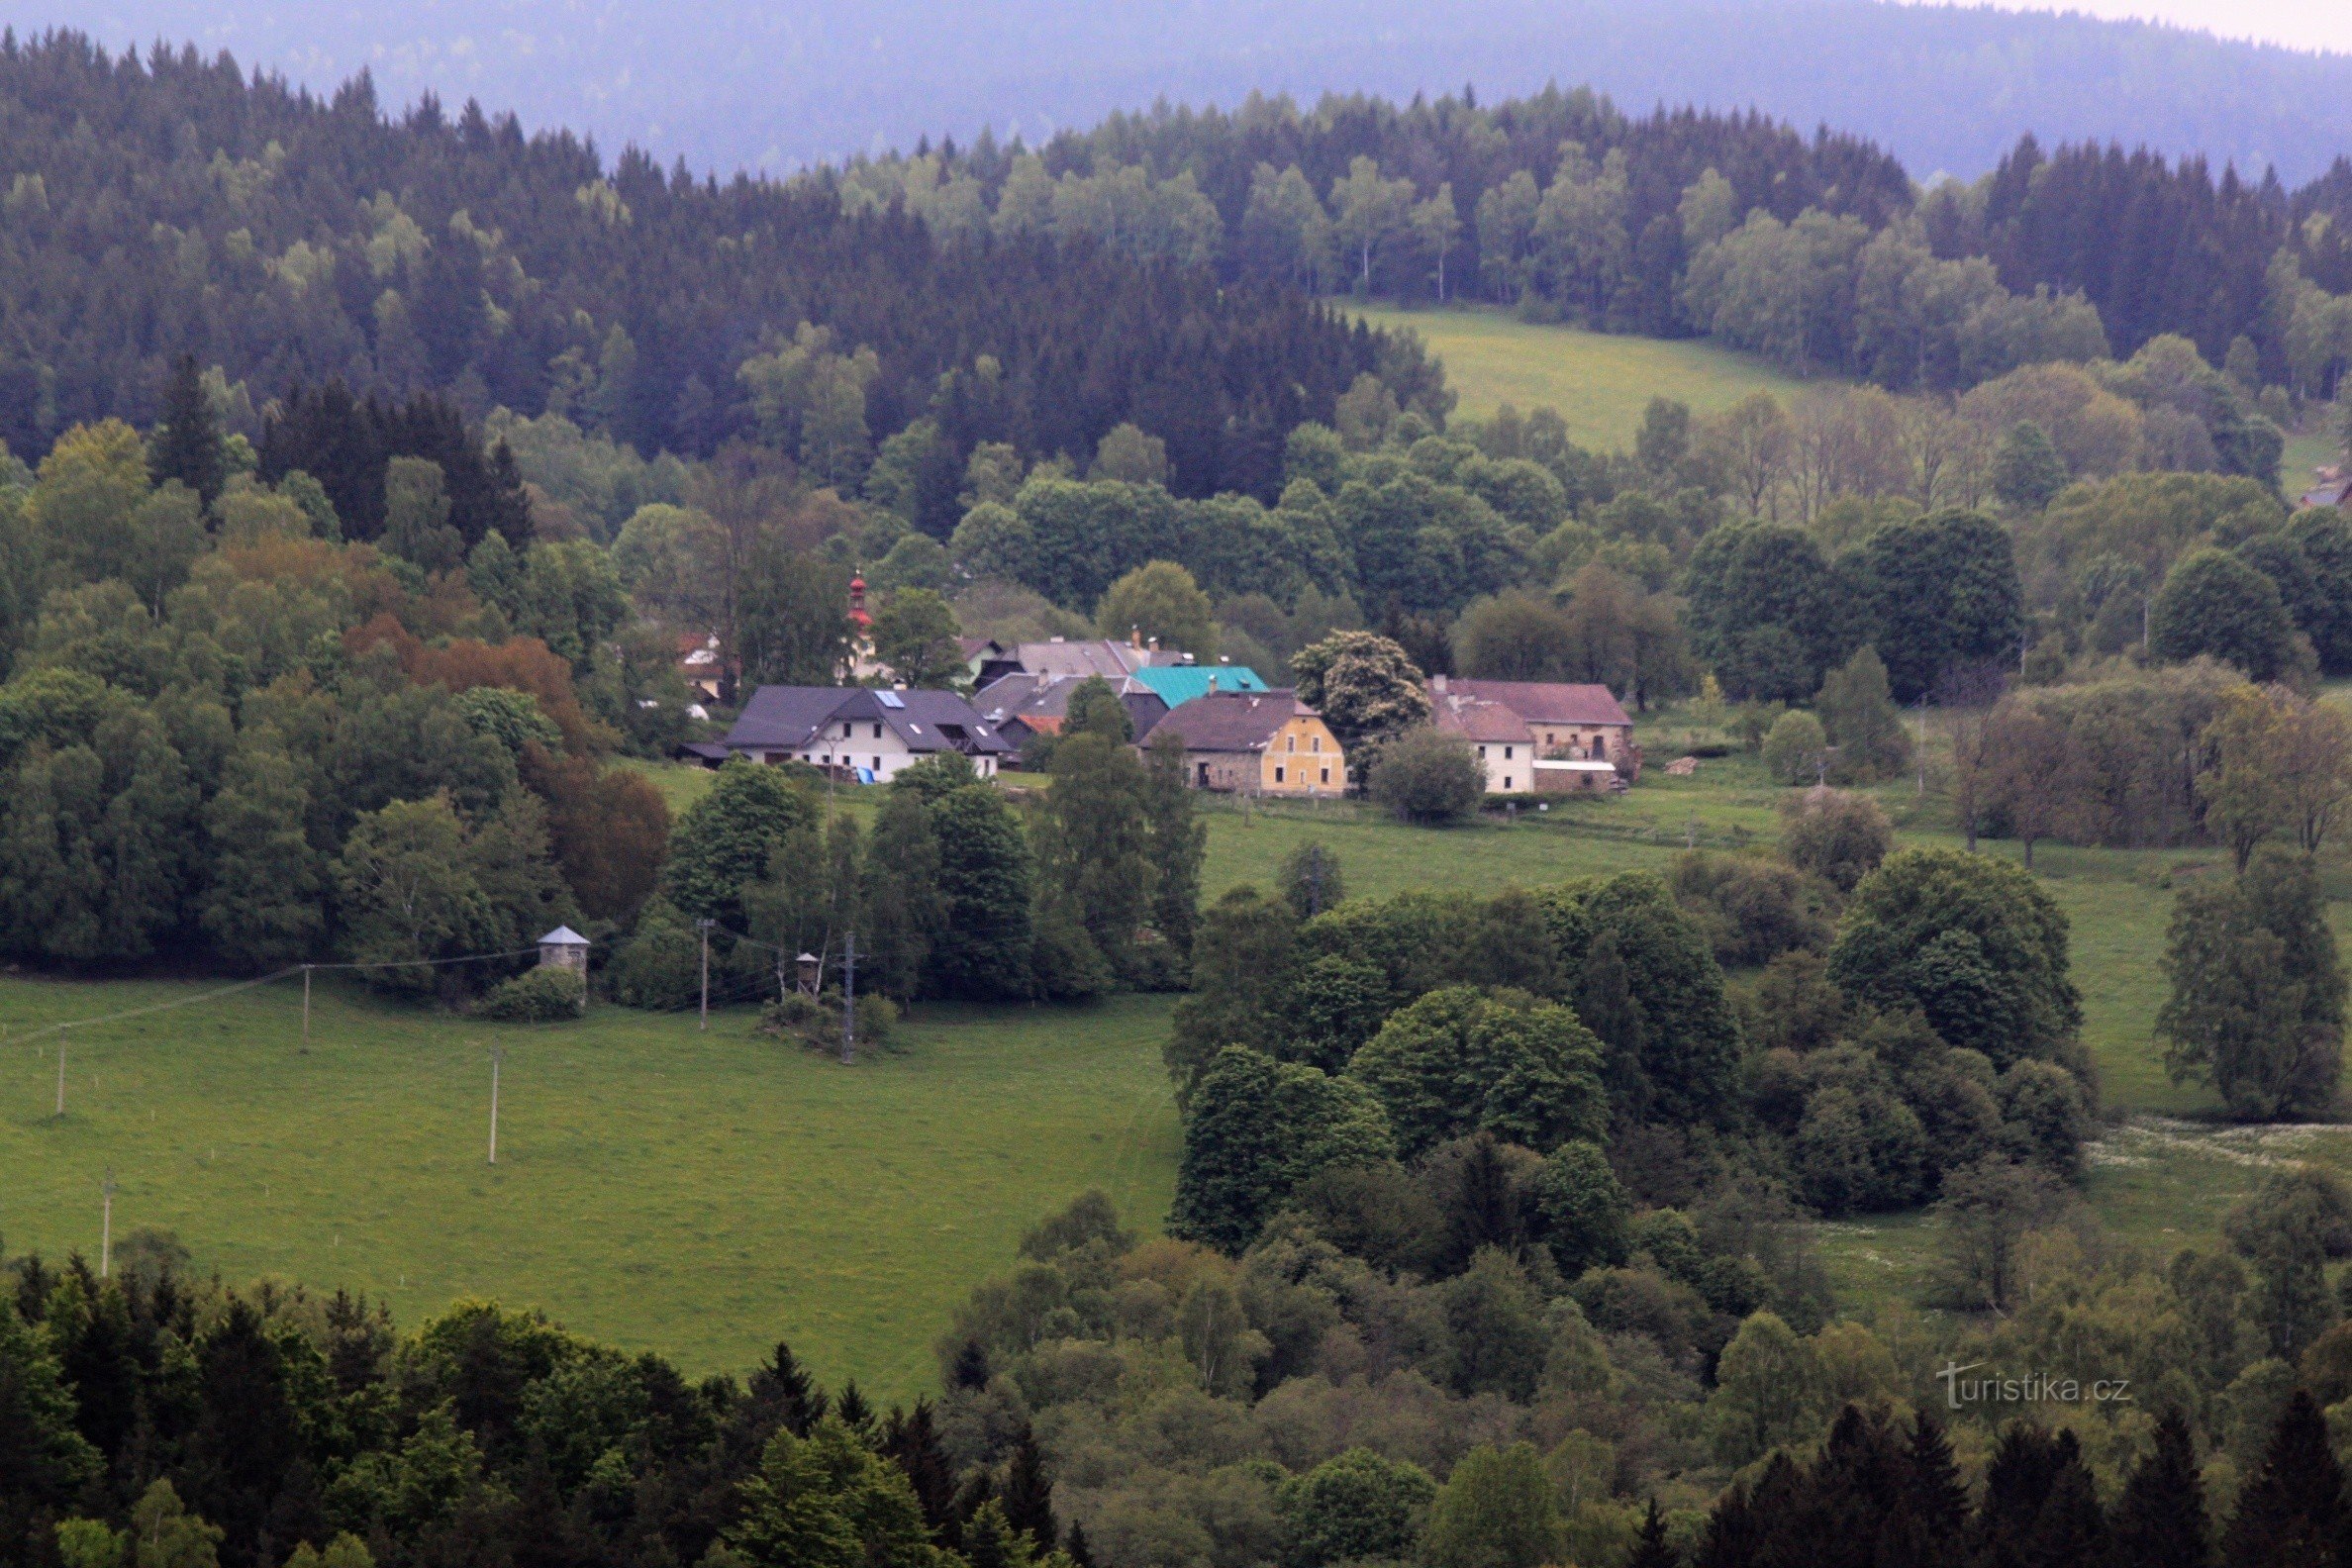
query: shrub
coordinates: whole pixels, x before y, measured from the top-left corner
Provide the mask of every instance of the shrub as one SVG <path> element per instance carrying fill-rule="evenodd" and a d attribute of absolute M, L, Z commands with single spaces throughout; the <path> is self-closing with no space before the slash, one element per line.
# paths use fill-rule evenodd
<path fill-rule="evenodd" d="M 700 942 L 684 916 L 666 900 L 654 899 L 642 909 L 635 934 L 620 948 L 606 974 L 612 1000 L 635 1009 L 661 1010 L 683 1007 L 698 998 L 700 982 Z"/>
<path fill-rule="evenodd" d="M 1426 727 L 1410 731 L 1382 748 L 1369 785 L 1372 798 L 1403 822 L 1435 825 L 1453 823 L 1475 812 L 1484 790 L 1484 773 L 1469 744 Z"/>
<path fill-rule="evenodd" d="M 1678 902 L 1708 933 L 1718 962 L 1727 965 L 1760 965 L 1789 950 L 1823 950 L 1831 937 L 1824 891 L 1788 863 L 1767 859 L 1693 851 L 1678 859 L 1672 883 Z"/>
<path fill-rule="evenodd" d="M 841 1046 L 843 1027 L 842 997 L 838 991 L 829 991 L 818 997 L 795 991 L 763 1005 L 758 1030 L 823 1054 L 837 1054 Z M 868 1049 L 885 1044 L 893 1033 L 900 1012 L 889 999 L 876 993 L 858 996 L 854 1028 L 855 1042 L 858 1049 Z"/>
<path fill-rule="evenodd" d="M 1884 810 L 1871 798 L 1818 786 L 1783 804 L 1782 851 L 1793 864 L 1829 882 L 1842 892 L 1850 892 L 1883 861 L 1894 845 L 1893 828 Z"/>
<path fill-rule="evenodd" d="M 576 1019 L 584 1009 L 585 995 L 584 979 L 574 970 L 542 964 L 504 982 L 485 997 L 476 1010 L 479 1017 L 506 1022 L 540 1023 Z"/>
<path fill-rule="evenodd" d="M 1810 713 L 1793 711 L 1781 715 L 1764 740 L 1762 750 L 1765 763 L 1775 781 L 1790 785 L 1817 781 L 1826 755 L 1827 739 L 1821 723 Z"/>

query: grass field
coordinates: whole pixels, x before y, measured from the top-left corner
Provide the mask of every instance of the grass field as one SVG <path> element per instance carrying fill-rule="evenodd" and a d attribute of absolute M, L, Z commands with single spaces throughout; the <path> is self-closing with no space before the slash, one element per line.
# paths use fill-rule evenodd
<path fill-rule="evenodd" d="M 743 1368 L 785 1336 L 825 1374 L 904 1397 L 933 1381 L 929 1345 L 971 1283 L 1006 1268 L 1021 1230 L 1088 1186 L 1103 1187 L 1132 1223 L 1153 1226 L 1167 1207 L 1178 1129 L 1158 1057 L 1166 1002 L 1126 998 L 1087 1012 L 920 1010 L 896 1053 L 849 1068 L 754 1036 L 748 1010 L 723 1012 L 699 1034 L 693 1017 L 598 1008 L 580 1025 L 534 1029 L 463 1022 L 321 983 L 311 1051 L 301 1053 L 299 981 L 70 1034 L 67 1118 L 52 1120 L 56 1044 L 21 1038 L 47 1023 L 201 994 L 203 986 L 10 981 L 0 985 L 0 1020 L 19 1040 L 0 1046 L 0 1231 L 11 1249 L 97 1253 L 100 1180 L 116 1175 L 115 1230 L 164 1225 L 232 1281 L 269 1274 L 384 1298 L 408 1325 L 463 1295 L 540 1306 L 574 1328 L 631 1348 L 662 1349 L 694 1372 Z M 484 1164 L 491 1047 L 504 1047 L 499 1164 Z"/>
<path fill-rule="evenodd" d="M 1507 401 L 1523 413 L 1541 405 L 1557 409 L 1577 442 L 1603 450 L 1629 447 L 1644 408 L 1653 396 L 1681 399 L 1701 414 L 1716 412 L 1761 389 L 1789 396 L 1805 385 L 1757 357 L 1697 341 L 1675 341 L 1598 334 L 1567 327 L 1524 323 L 1502 311 L 1485 309 L 1400 310 L 1349 306 L 1353 313 L 1378 327 L 1410 329 L 1420 334 L 1443 366 L 1461 414 L 1483 417 Z"/>
<path fill-rule="evenodd" d="M 931 1384 L 930 1342 L 972 1283 L 1004 1270 L 1022 1228 L 1090 1185 L 1110 1191 L 1130 1223 L 1150 1227 L 1166 1210 L 1180 1134 L 1158 1061 L 1168 1001 L 1127 998 L 1089 1011 L 919 1009 L 893 1055 L 849 1069 L 757 1039 L 746 1010 L 724 1012 L 700 1034 L 692 1019 L 600 1008 L 581 1025 L 533 1029 L 456 1020 L 321 983 L 312 1052 L 300 1052 L 299 990 L 287 982 L 72 1033 L 68 1118 L 53 1122 L 54 1043 L 24 1036 L 54 1022 L 205 995 L 195 983 L 76 984 L 0 978 L 0 1234 L 11 1249 L 95 1249 L 99 1182 L 110 1167 L 120 1182 L 116 1226 L 166 1225 L 231 1280 L 267 1273 L 385 1297 L 408 1323 L 465 1294 L 541 1306 L 571 1326 L 630 1347 L 661 1348 L 695 1370 L 739 1369 L 782 1335 L 832 1378 L 851 1374 L 897 1397 Z M 2151 1025 L 2163 991 L 2157 963 L 2175 880 L 2213 868 L 2205 851 L 2122 852 L 2042 846 L 2036 870 L 2069 919 L 2089 1043 L 2115 1126 L 2096 1151 L 2087 1194 L 2121 1238 L 2159 1250 L 2204 1237 L 2276 1160 L 2314 1157 L 2352 1170 L 2352 1131 L 2217 1127 L 2210 1095 L 2166 1081 Z M 1690 780 L 1651 770 L 1634 793 L 1442 831 L 1405 829 L 1352 802 L 1240 809 L 1211 799 L 1206 894 L 1271 878 L 1284 854 L 1314 836 L 1336 851 L 1350 895 L 1375 897 L 1417 887 L 1493 890 L 1627 869 L 1666 870 L 1688 841 L 1719 848 L 1771 840 L 1783 795 L 1750 756 L 1708 759 Z M 1822 1228 L 1831 1274 L 1856 1304 L 1915 1301 L 1932 1253 L 1932 1226 L 1909 1216 Z M 1879 791 L 1907 843 L 1955 843 L 1939 802 L 1898 782 Z M 505 1047 L 500 1165 L 484 1165 L 489 1050 Z M 677 808 L 708 787 L 708 772 L 659 765 L 647 769 Z M 1653 764 L 1684 748 L 1682 719 L 1671 714 L 1642 727 Z M 842 801 L 862 815 L 872 791 Z"/>

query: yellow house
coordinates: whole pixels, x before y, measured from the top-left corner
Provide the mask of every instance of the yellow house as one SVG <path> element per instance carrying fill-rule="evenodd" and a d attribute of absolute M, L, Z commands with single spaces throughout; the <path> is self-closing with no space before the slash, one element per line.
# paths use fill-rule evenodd
<path fill-rule="evenodd" d="M 1337 740 L 1316 711 L 1299 702 L 1289 689 L 1264 692 L 1212 693 L 1177 706 L 1159 721 L 1145 740 L 1155 740 L 1162 731 L 1176 735 L 1184 744 L 1187 780 L 1195 788 L 1225 792 L 1306 796 L 1340 794 L 1349 786 L 1345 760 Z"/>

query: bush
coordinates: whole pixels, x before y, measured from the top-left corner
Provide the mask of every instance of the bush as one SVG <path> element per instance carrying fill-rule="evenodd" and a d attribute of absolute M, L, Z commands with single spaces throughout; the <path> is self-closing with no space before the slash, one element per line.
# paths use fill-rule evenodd
<path fill-rule="evenodd" d="M 1729 965 L 1761 965 L 1786 951 L 1826 949 L 1831 935 L 1824 891 L 1790 864 L 1776 860 L 1694 851 L 1679 858 L 1671 883 L 1679 903 L 1708 933 L 1718 963 Z"/>
<path fill-rule="evenodd" d="M 1374 800 L 1402 821 L 1435 826 L 1457 822 L 1475 811 L 1484 792 L 1484 772 L 1469 744 L 1426 727 L 1410 731 L 1382 748 L 1372 774 L 1370 792 Z"/>
<path fill-rule="evenodd" d="M 823 1054 L 837 1054 L 841 1046 L 843 1024 L 842 997 L 837 990 L 814 996 L 795 991 L 763 1005 L 758 1030 Z M 891 1037 L 900 1015 L 897 1006 L 879 993 L 858 996 L 854 1029 L 856 1047 L 862 1050 L 881 1046 Z"/>
<path fill-rule="evenodd" d="M 1818 786 L 1783 805 L 1782 852 L 1798 867 L 1825 880 L 1842 892 L 1851 892 L 1893 849 L 1893 826 L 1877 802 L 1867 797 Z"/>
<path fill-rule="evenodd" d="M 542 964 L 505 982 L 488 993 L 476 1010 L 479 1017 L 505 1022 L 541 1023 L 577 1019 L 583 1011 L 585 999 L 584 979 L 574 970 Z"/>
<path fill-rule="evenodd" d="M 1826 755 L 1827 739 L 1821 723 L 1810 713 L 1793 711 L 1781 715 L 1764 740 L 1761 752 L 1768 769 L 1775 781 L 1790 785 L 1817 782 Z"/>
<path fill-rule="evenodd" d="M 653 899 L 642 909 L 635 933 L 620 949 L 606 973 L 611 999 L 624 1006 L 658 1011 L 683 1007 L 698 999 L 700 983 L 700 941 L 684 916 L 664 899 Z"/>

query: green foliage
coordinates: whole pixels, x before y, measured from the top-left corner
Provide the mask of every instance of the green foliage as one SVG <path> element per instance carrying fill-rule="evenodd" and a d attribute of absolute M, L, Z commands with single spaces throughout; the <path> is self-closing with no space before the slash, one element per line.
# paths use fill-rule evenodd
<path fill-rule="evenodd" d="M 1283 1526 L 1284 1560 L 1292 1568 L 1325 1568 L 1345 1562 L 1407 1559 L 1419 1535 L 1423 1518 L 1437 1491 L 1436 1483 L 1418 1464 L 1385 1458 L 1368 1448 L 1356 1447 L 1325 1460 L 1309 1471 L 1286 1479 L 1278 1490 L 1275 1507 Z"/>
<path fill-rule="evenodd" d="M 701 944 L 689 919 L 664 897 L 649 900 L 639 912 L 635 931 L 620 947 L 606 971 L 606 984 L 614 1001 L 624 1006 L 661 1012 L 681 1008 L 694 1001 L 699 992 Z"/>
<path fill-rule="evenodd" d="M 1873 533 L 1841 569 L 1849 571 L 1867 610 L 1867 640 L 1885 661 L 1893 699 L 1908 704 L 1954 671 L 1988 663 L 2007 663 L 2014 657 L 2023 614 L 2023 593 L 2009 534 L 1993 521 L 1973 512 L 1946 510 L 1911 521 L 1887 524 Z"/>
<path fill-rule="evenodd" d="M 1613 1267 L 1623 1263 L 1628 1252 L 1629 1199 L 1599 1145 L 1588 1140 L 1570 1139 L 1553 1150 L 1532 1183 L 1532 1193 L 1546 1231 L 1545 1240 L 1564 1277 L 1572 1279 L 1591 1267 Z"/>
<path fill-rule="evenodd" d="M 1176 1005 L 1171 1035 L 1162 1053 L 1181 1101 L 1187 1101 L 1200 1075 L 1224 1047 L 1239 1044 L 1271 1055 L 1286 1042 L 1283 1008 L 1292 983 L 1290 964 L 1297 927 L 1296 914 L 1284 901 L 1266 898 L 1252 887 L 1232 887 L 1204 913 L 1192 952 L 1192 993 Z"/>
<path fill-rule="evenodd" d="M 1886 667 L 1873 647 L 1864 645 L 1842 666 L 1828 673 L 1815 700 L 1815 711 L 1834 750 L 1830 769 L 1840 784 L 1871 783 L 1902 772 L 1911 761 L 1912 742 L 1891 698 Z"/>
<path fill-rule="evenodd" d="M 1781 851 L 1792 863 L 1848 894 L 1883 862 L 1894 843 L 1894 830 L 1883 808 L 1869 796 L 1817 788 L 1783 803 Z"/>
<path fill-rule="evenodd" d="M 2340 1079 L 2346 982 L 2312 866 L 2302 857 L 2270 852 L 2255 860 L 2244 877 L 2216 886 L 2188 886 L 2177 897 L 2162 964 L 2171 992 L 2157 1016 L 2157 1029 L 2167 1038 L 2166 1071 L 2176 1081 L 2192 1079 L 2211 1084 L 2236 1115 L 2267 1120 L 2331 1105 Z"/>
<path fill-rule="evenodd" d="M 1370 793 L 1375 801 L 1402 822 L 1442 827 L 1474 814 L 1485 791 L 1485 770 L 1469 744 L 1428 725 L 1404 732 L 1381 746 L 1371 772 Z M 1361 753 L 1354 753 L 1356 767 L 1362 768 Z"/>
<path fill-rule="evenodd" d="M 559 966 L 541 965 L 502 983 L 484 998 L 477 1010 L 478 1016 L 502 1022 L 525 1023 L 546 1023 L 576 1020 L 582 1012 L 587 990 L 579 974 Z"/>
<path fill-rule="evenodd" d="M 1318 711 L 1351 757 L 1362 744 L 1376 747 L 1428 719 L 1430 710 L 1421 673 L 1395 640 L 1365 632 L 1339 632 L 1299 651 L 1291 661 L 1299 700 Z"/>
<path fill-rule="evenodd" d="M 2025 420 L 2006 431 L 1995 449 L 1990 477 L 1994 494 L 2010 507 L 2028 511 L 2041 511 L 2053 501 L 2071 478 L 2064 459 L 2040 426 Z"/>
<path fill-rule="evenodd" d="M 895 591 L 873 623 L 875 653 L 901 680 L 920 688 L 940 688 L 963 684 L 969 676 L 954 616 L 943 597 L 929 588 L 909 587 Z"/>
<path fill-rule="evenodd" d="M 845 662 L 848 649 L 848 572 L 813 553 L 794 552 L 772 536 L 753 547 L 739 588 L 738 638 L 744 676 L 754 682 L 809 685 L 831 685 Z"/>
<path fill-rule="evenodd" d="M 1025 834 L 995 788 L 970 780 L 931 798 L 926 809 L 936 853 L 940 921 L 930 944 L 928 990 L 936 995 L 975 998 L 1023 997 L 1029 994 L 1033 933 L 1031 919 L 1034 867 Z M 893 790 L 928 791 L 929 779 L 910 780 L 921 768 L 909 768 L 893 780 Z"/>
<path fill-rule="evenodd" d="M 1283 897 L 1301 921 L 1312 919 L 1345 900 L 1345 884 L 1337 856 L 1320 840 L 1308 840 L 1284 857 L 1278 873 Z"/>
<path fill-rule="evenodd" d="M 511 754 L 519 756 L 526 744 L 536 743 L 551 751 L 562 748 L 563 735 L 531 693 L 501 687 L 477 685 L 455 695 L 456 710 L 475 731 L 499 742 Z"/>
<path fill-rule="evenodd" d="M 1122 639 L 1138 635 L 1171 650 L 1191 652 L 1204 662 L 1214 660 L 1217 650 L 1212 603 L 1186 568 L 1169 560 L 1152 560 L 1134 568 L 1110 585 L 1096 610 L 1096 624 L 1103 637 Z"/>
<path fill-rule="evenodd" d="M 2182 661 L 2205 655 L 2234 665 L 2254 681 L 2270 681 L 2295 672 L 2301 655 L 2294 626 L 2275 583 L 2244 562 L 2218 549 L 2205 548 L 2186 553 L 2171 569 L 2150 610 L 2149 648 L 2159 658 Z"/>
<path fill-rule="evenodd" d="M 906 1473 L 878 1457 L 835 1420 L 827 1418 L 805 1437 L 783 1429 L 770 1438 L 756 1473 L 742 1485 L 742 1514 L 725 1534 L 729 1545 L 747 1562 L 769 1568 L 932 1568 L 941 1561 Z"/>
<path fill-rule="evenodd" d="M 2071 1049 L 2082 1023 L 2080 996 L 2068 975 L 2068 921 L 2030 875 L 2010 863 L 1944 848 L 1896 853 L 1858 886 L 1829 957 L 1829 976 L 1849 997 L 1886 1008 L 1916 1007 L 1939 1036 L 1954 1046 L 1980 1051 L 2000 1066 L 2026 1056 L 2049 1058 Z"/>
<path fill-rule="evenodd" d="M 1440 1141 L 1484 1130 L 1532 1147 L 1549 1148 L 1571 1137 L 1597 1138 L 1607 1132 L 1610 1111 L 1600 1078 L 1601 1044 L 1568 1009 L 1513 992 L 1484 993 L 1470 986 L 1434 991 L 1396 1013 L 1348 1064 L 1345 1075 L 1370 1089 L 1384 1107 L 1403 1154 L 1418 1155 Z"/>
<path fill-rule="evenodd" d="M 765 874 L 769 856 L 791 832 L 814 823 L 817 809 L 803 788 L 781 772 L 739 758 L 722 766 L 710 791 L 676 820 L 662 882 L 664 894 L 688 916 L 713 919 L 739 930 L 741 919 L 741 889 Z"/>
<path fill-rule="evenodd" d="M 1793 710 L 1779 716 L 1763 741 L 1762 753 L 1767 769 L 1777 782 L 1791 786 L 1818 782 L 1830 759 L 1826 732 L 1818 718 L 1801 710 Z"/>
<path fill-rule="evenodd" d="M 1421 1559 L 1432 1568 L 1534 1568 L 1557 1559 L 1562 1525 L 1537 1449 L 1523 1441 L 1503 1449 L 1481 1444 L 1462 1457 L 1431 1504 L 1421 1543 Z"/>
<path fill-rule="evenodd" d="M 1390 1127 L 1378 1097 L 1348 1077 L 1334 1078 L 1305 1064 L 1281 1062 L 1241 1046 L 1227 1046 L 1213 1058 L 1193 1089 L 1170 1223 L 1171 1233 L 1237 1253 L 1254 1240 L 1266 1220 L 1298 1184 L 1327 1167 L 1378 1162 L 1393 1154 Z"/>

